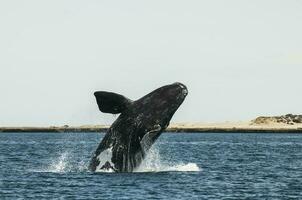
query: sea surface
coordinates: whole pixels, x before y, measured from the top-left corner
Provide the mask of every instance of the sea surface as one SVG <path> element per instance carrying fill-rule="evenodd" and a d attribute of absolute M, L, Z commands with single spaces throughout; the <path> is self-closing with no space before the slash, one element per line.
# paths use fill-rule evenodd
<path fill-rule="evenodd" d="M 114 173 L 102 172 L 92 173 L 87 168 L 91 156 L 104 134 L 98 133 L 0 133 L 0 199 L 145 199 L 265 199 L 302 199 L 302 134 L 269 134 L 225 133 L 164 133 L 155 144 L 142 166 L 133 173 Z"/>

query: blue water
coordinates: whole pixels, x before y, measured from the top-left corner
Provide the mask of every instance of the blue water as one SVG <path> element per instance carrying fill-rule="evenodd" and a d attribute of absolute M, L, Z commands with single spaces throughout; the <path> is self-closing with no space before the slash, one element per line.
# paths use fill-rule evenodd
<path fill-rule="evenodd" d="M 87 170 L 87 166 L 93 152 L 104 135 L 95 133 L 0 133 L 0 199 L 132 199 L 302 199 L 302 134 L 218 134 L 214 133 L 188 134 L 178 134 L 166 133 L 161 136 L 138 172 L 134 173 L 92 173 Z"/>

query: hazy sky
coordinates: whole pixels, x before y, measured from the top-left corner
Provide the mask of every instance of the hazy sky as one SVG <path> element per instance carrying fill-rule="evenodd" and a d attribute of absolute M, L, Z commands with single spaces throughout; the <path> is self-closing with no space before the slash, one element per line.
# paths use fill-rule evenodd
<path fill-rule="evenodd" d="M 174 116 L 173 122 L 206 121 L 248 120 L 260 115 L 274 115 L 290 113 L 302 114 L 302 1 L 287 0 L 231 1 L 218 0 L 198 1 L 155 0 L 149 1 L 98 1 L 55 0 L 47 1 L 36 0 L 20 1 L 0 1 L 0 122 L 0 126 L 27 125 L 74 125 L 104 123 L 110 123 L 117 117 L 99 112 L 93 95 L 94 90 L 106 90 L 120 93 L 134 100 L 163 85 L 178 81 L 186 84 L 189 90 L 189 95 L 184 103 Z"/>

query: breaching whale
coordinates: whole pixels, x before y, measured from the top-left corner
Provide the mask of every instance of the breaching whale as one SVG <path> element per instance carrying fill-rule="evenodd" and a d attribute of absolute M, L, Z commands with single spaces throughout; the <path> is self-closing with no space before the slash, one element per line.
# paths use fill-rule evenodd
<path fill-rule="evenodd" d="M 188 91 L 185 85 L 177 82 L 177 83 L 166 85 L 155 90 L 141 98 L 135 101 L 133 101 L 119 94 L 102 91 L 98 91 L 94 93 L 100 111 L 105 113 L 120 114 L 116 120 L 111 126 L 98 146 L 90 162 L 89 168 L 93 171 L 102 170 L 109 170 L 117 172 L 131 172 L 140 165 L 146 154 L 152 145 L 169 124 L 172 117 L 184 100 L 188 93 Z"/>

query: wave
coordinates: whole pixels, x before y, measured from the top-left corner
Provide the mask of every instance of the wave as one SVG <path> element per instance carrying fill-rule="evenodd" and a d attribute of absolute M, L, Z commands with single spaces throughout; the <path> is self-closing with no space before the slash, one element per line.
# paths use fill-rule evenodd
<path fill-rule="evenodd" d="M 165 160 L 161 158 L 159 151 L 156 147 L 152 147 L 149 151 L 146 157 L 138 168 L 133 171 L 140 173 L 145 172 L 197 172 L 201 170 L 196 163 L 177 163 Z M 83 160 L 75 161 L 75 157 L 71 152 L 66 151 L 61 153 L 59 157 L 52 159 L 48 166 L 45 167 L 40 170 L 36 170 L 36 172 L 48 172 L 56 173 L 79 172 L 88 172 L 88 162 Z M 97 170 L 96 172 L 110 173 L 115 172 L 111 169 L 107 170 Z"/>
<path fill-rule="evenodd" d="M 171 171 L 184 172 L 196 172 L 201 171 L 197 164 L 195 163 L 177 163 L 166 161 L 163 160 L 160 155 L 159 151 L 156 147 L 152 147 L 149 151 L 146 157 L 141 164 L 134 172 L 167 172 Z"/>
<path fill-rule="evenodd" d="M 146 157 L 138 168 L 137 168 L 133 171 L 138 173 L 147 172 L 196 172 L 201 171 L 201 170 L 196 163 L 177 163 L 166 161 L 163 160 L 160 155 L 158 148 L 154 147 L 152 147 L 149 151 Z M 101 172 L 110 173 L 114 171 L 110 169 L 108 170 L 99 170 L 96 172 Z"/>

